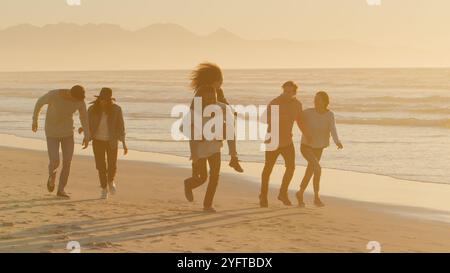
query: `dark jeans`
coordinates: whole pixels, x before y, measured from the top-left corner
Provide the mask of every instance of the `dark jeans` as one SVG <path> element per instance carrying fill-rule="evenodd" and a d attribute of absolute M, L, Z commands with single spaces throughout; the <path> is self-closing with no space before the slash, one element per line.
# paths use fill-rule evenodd
<path fill-rule="evenodd" d="M 221 153 L 217 153 L 207 158 L 203 158 L 196 161 L 198 162 L 192 164 L 192 177 L 195 179 L 191 179 L 190 188 L 194 189 L 202 185 L 206 182 L 208 177 L 207 172 L 207 162 L 210 170 L 209 175 L 209 181 L 206 192 L 204 200 L 204 207 L 207 208 L 212 207 L 213 200 L 215 195 L 218 184 L 221 165 Z"/>
<path fill-rule="evenodd" d="M 314 175 L 313 184 L 315 194 L 319 192 L 320 188 L 321 169 L 320 160 L 323 152 L 323 148 L 313 148 L 309 146 L 305 145 L 301 145 L 301 152 L 304 158 L 307 160 L 308 164 L 300 187 L 300 191 L 304 192 L 306 189 L 312 176 Z"/>
<path fill-rule="evenodd" d="M 73 135 L 68 137 L 59 138 L 51 137 L 47 137 L 47 147 L 49 159 L 48 172 L 49 170 L 49 176 L 53 175 L 60 164 L 59 150 L 61 146 L 63 160 L 62 169 L 60 175 L 58 188 L 58 192 L 62 192 L 67 184 L 71 166 L 71 162 L 73 157 L 74 149 L 74 139 Z"/>
<path fill-rule="evenodd" d="M 287 194 L 287 192 L 295 170 L 295 149 L 293 143 L 288 146 L 279 148 L 273 151 L 266 151 L 265 156 L 265 163 L 261 179 L 262 182 L 261 187 L 261 197 L 267 197 L 269 186 L 269 181 L 271 173 L 279 155 L 281 155 L 285 162 L 285 171 L 280 189 L 280 194 Z"/>
<path fill-rule="evenodd" d="M 95 158 L 96 165 L 99 175 L 101 187 L 104 189 L 106 188 L 108 183 L 112 183 L 114 180 L 116 174 L 117 166 L 118 149 L 117 145 L 112 145 L 110 141 L 102 141 L 94 139 L 92 145 Z"/>

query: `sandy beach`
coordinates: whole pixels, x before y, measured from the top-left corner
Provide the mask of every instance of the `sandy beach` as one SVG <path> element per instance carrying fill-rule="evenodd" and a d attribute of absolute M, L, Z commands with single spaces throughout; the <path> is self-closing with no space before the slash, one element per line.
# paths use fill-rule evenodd
<path fill-rule="evenodd" d="M 188 169 L 172 165 L 126 160 L 119 161 L 118 194 L 106 201 L 99 199 L 99 187 L 95 168 L 91 157 L 80 155 L 74 157 L 68 191 L 72 195 L 72 200 L 59 200 L 47 192 L 45 184 L 46 179 L 47 157 L 46 152 L 2 147 L 0 169 L 2 188 L 0 195 L 0 252 L 68 252 L 65 247 L 69 241 L 79 241 L 82 252 L 370 252 L 366 248 L 368 241 L 379 241 L 382 252 L 448 252 L 450 248 L 450 226 L 446 222 L 408 216 L 407 212 L 417 212 L 421 209 L 403 208 L 367 202 L 352 201 L 333 197 L 324 197 L 327 207 L 317 208 L 311 205 L 311 196 L 307 196 L 307 208 L 284 207 L 276 199 L 276 189 L 272 189 L 269 209 L 259 209 L 257 201 L 258 185 L 233 174 L 224 174 L 221 179 L 215 202 L 218 213 L 208 214 L 201 211 L 201 204 L 205 188 L 201 188 L 195 192 L 195 203 L 189 203 L 184 199 L 182 181 L 189 173 Z M 395 211 L 404 211 L 401 215 Z"/>

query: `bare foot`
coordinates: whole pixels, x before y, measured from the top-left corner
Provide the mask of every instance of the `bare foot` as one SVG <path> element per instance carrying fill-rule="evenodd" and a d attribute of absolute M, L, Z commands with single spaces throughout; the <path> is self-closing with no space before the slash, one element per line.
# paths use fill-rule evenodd
<path fill-rule="evenodd" d="M 243 173 L 244 171 L 240 164 L 239 165 L 239 161 L 237 157 L 232 157 L 230 161 L 229 166 L 233 168 L 236 172 Z"/>
<path fill-rule="evenodd" d="M 305 207 L 305 204 L 303 200 L 303 193 L 299 191 L 298 193 L 297 191 L 296 198 L 297 196 L 298 206 L 301 207 Z"/>
<path fill-rule="evenodd" d="M 319 207 L 323 207 L 326 205 L 319 199 L 321 198 L 315 198 L 314 202 L 315 206 Z"/>
<path fill-rule="evenodd" d="M 278 199 L 280 201 L 286 206 L 292 206 L 292 204 L 288 197 L 288 195 L 283 193 L 284 194 L 279 194 Z"/>

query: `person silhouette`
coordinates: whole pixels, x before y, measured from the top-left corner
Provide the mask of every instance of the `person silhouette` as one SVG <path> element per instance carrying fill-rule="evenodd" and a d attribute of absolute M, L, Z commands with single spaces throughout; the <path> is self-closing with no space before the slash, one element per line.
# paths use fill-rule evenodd
<path fill-rule="evenodd" d="M 288 189 L 295 170 L 295 150 L 292 138 L 292 130 L 295 121 L 304 135 L 308 133 L 304 124 L 302 114 L 302 104 L 296 97 L 298 86 L 292 81 L 287 81 L 282 85 L 283 93 L 271 101 L 267 108 L 268 133 L 273 134 L 271 126 L 272 121 L 271 112 L 271 107 L 275 105 L 279 107 L 279 120 L 277 120 L 279 127 L 279 133 L 275 135 L 278 139 L 278 144 L 277 148 L 273 150 L 269 150 L 265 152 L 265 162 L 261 177 L 261 189 L 259 197 L 261 207 L 268 207 L 268 193 L 270 176 L 278 157 L 281 155 L 285 162 L 285 171 L 279 193 L 278 198 L 284 205 L 289 206 L 292 204 L 288 196 Z M 270 138 L 275 137 L 272 134 Z"/>
<path fill-rule="evenodd" d="M 37 133 L 39 115 L 41 110 L 44 105 L 48 105 L 45 121 L 45 130 L 49 160 L 48 170 L 49 174 L 47 181 L 47 188 L 49 192 L 53 192 L 55 188 L 56 170 L 60 164 L 59 151 L 61 145 L 63 159 L 61 172 L 58 185 L 57 196 L 63 198 L 71 198 L 65 191 L 66 184 L 67 186 L 74 149 L 74 136 L 73 115 L 78 111 L 81 124 L 84 130 L 83 149 L 88 147 L 90 139 L 90 134 L 87 111 L 85 101 L 85 90 L 81 85 L 76 85 L 70 89 L 60 89 L 50 91 L 38 99 L 35 105 L 33 115 L 32 131 Z"/>
<path fill-rule="evenodd" d="M 319 207 L 325 206 L 321 200 L 319 193 L 320 189 L 321 169 L 320 161 L 324 149 L 329 146 L 329 139 L 331 135 L 338 149 L 343 149 L 343 145 L 339 139 L 336 127 L 334 113 L 327 108 L 330 102 L 329 96 L 324 90 L 316 93 L 314 101 L 315 107 L 304 110 L 304 118 L 311 134 L 311 139 L 301 138 L 301 153 L 308 163 L 305 173 L 300 186 L 300 189 L 296 195 L 300 207 L 306 206 L 303 199 L 304 193 L 312 177 L 314 176 L 313 180 L 314 192 L 314 204 Z"/>

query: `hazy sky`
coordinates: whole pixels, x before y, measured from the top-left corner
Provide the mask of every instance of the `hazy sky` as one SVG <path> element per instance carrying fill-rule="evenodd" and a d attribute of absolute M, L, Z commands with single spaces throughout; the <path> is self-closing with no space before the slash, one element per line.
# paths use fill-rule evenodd
<path fill-rule="evenodd" d="M 136 29 L 153 23 L 164 22 L 177 23 L 199 34 L 205 34 L 213 31 L 219 27 L 223 27 L 243 37 L 252 39 L 285 38 L 296 40 L 313 39 L 349 39 L 360 42 L 382 45 L 414 45 L 425 48 L 450 45 L 450 0 L 381 0 L 381 6 L 369 6 L 366 0 L 125 0 L 81 0 L 81 6 L 69 6 L 65 0 L 0 0 L 0 28 L 22 23 L 29 23 L 41 26 L 49 23 L 68 22 L 81 23 L 111 23 L 120 25 L 127 29 Z"/>

